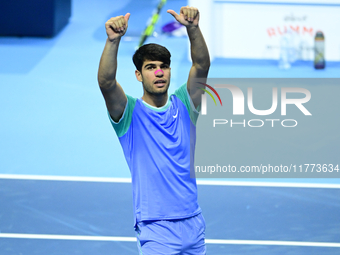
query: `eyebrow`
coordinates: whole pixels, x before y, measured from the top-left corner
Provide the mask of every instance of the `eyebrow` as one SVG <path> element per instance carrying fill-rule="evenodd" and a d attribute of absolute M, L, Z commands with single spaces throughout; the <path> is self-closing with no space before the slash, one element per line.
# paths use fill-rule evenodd
<path fill-rule="evenodd" d="M 146 68 L 149 66 L 156 66 L 156 64 L 150 63 L 146 65 L 143 67 Z"/>

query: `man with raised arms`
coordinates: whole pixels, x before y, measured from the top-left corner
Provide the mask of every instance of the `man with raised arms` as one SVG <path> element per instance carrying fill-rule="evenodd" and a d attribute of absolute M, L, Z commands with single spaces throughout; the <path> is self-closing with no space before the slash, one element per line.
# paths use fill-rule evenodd
<path fill-rule="evenodd" d="M 185 26 L 190 40 L 192 64 L 187 81 L 169 97 L 168 90 L 170 83 L 170 52 L 164 47 L 157 44 L 147 44 L 140 47 L 133 56 L 133 61 L 136 67 L 135 76 L 142 84 L 144 92 L 142 98 L 134 98 L 125 94 L 123 89 L 116 79 L 118 49 L 121 38 L 127 31 L 130 12 L 125 15 L 112 18 L 105 23 L 106 31 L 108 37 L 101 57 L 98 75 L 98 81 L 107 106 L 108 114 L 112 125 L 119 139 L 132 176 L 133 197 L 135 224 L 135 229 L 137 237 L 137 244 L 140 254 L 146 255 L 157 254 L 189 254 L 198 255 L 206 253 L 205 238 L 205 222 L 197 201 L 197 193 L 196 178 L 191 178 L 190 173 L 194 173 L 194 156 L 196 136 L 196 124 L 203 91 L 194 80 L 199 77 L 204 84 L 211 64 L 207 47 L 199 27 L 199 13 L 197 9 L 192 7 L 182 7 L 179 14 L 172 10 L 167 11 L 179 22 Z"/>

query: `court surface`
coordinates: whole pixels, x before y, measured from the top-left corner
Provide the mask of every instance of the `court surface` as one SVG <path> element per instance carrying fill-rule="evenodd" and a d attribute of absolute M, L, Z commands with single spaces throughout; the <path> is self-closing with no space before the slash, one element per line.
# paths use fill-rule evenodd
<path fill-rule="evenodd" d="M 103 100 L 98 87 L 96 78 L 99 60 L 106 39 L 104 24 L 110 17 L 131 12 L 131 16 L 127 36 L 120 46 L 117 78 L 128 94 L 137 97 L 142 95 L 141 85 L 136 81 L 131 57 L 138 42 L 138 37 L 158 1 L 135 0 L 115 2 L 104 0 L 94 2 L 75 0 L 72 4 L 72 17 L 68 26 L 55 38 L 11 38 L 0 37 L 0 115 L 1 119 L 0 132 L 0 255 L 23 254 L 123 254 L 138 254 L 133 226 L 132 194 L 129 171 L 118 140 L 108 120 Z M 340 179 L 220 179 L 216 180 L 198 180 L 199 202 L 207 223 L 206 236 L 208 254 L 340 254 Z M 318 72 L 311 68 L 312 63 L 296 62 L 290 70 L 279 70 L 276 61 L 262 60 L 214 59 L 208 77 L 259 78 L 340 78 L 340 62 L 328 63 L 327 69 Z M 160 43 L 168 48 L 172 54 L 172 77 L 170 94 L 186 81 L 190 66 L 188 59 L 188 43 L 185 37 L 176 38 L 161 36 L 146 41 Z M 177 10 L 188 3 L 182 0 L 169 1 L 162 12 L 161 25 L 173 19 L 165 13 L 167 8 Z M 158 24 L 156 31 L 161 30 Z"/>
<path fill-rule="evenodd" d="M 74 178 L 54 180 L 59 178 L 18 179 L 9 176 L 0 180 L 1 217 L 0 226 L 0 246 L 1 254 L 136 254 L 136 241 L 134 237 L 132 207 L 131 185 L 127 179 L 96 179 Z M 267 184 L 253 183 L 227 183 L 216 185 L 201 181 L 199 188 L 199 201 L 207 223 L 206 232 L 208 254 L 339 254 L 340 246 L 340 224 L 338 212 L 340 205 L 340 185 L 311 185 L 303 187 L 286 187 L 290 185 L 281 183 L 281 187 L 271 187 Z"/>

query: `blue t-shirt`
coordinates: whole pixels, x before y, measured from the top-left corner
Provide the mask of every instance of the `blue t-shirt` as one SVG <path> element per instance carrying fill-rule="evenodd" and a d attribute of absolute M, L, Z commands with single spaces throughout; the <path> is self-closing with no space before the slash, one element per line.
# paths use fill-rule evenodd
<path fill-rule="evenodd" d="M 131 172 L 132 180 L 135 223 L 140 221 L 153 220 L 178 219 L 191 217 L 201 212 L 197 199 L 197 188 L 194 176 L 194 158 L 196 138 L 196 125 L 198 114 L 188 93 L 185 83 L 171 95 L 166 105 L 160 108 L 153 107 L 142 100 L 127 95 L 127 103 L 122 117 L 117 124 L 110 116 L 110 120 L 117 134 L 125 155 L 126 160 Z"/>

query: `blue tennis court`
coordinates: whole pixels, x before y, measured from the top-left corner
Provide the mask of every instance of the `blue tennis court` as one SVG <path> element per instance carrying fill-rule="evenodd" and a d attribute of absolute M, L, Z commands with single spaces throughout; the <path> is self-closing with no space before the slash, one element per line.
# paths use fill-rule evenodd
<path fill-rule="evenodd" d="M 3 178 L 0 182 L 1 212 L 1 240 L 0 247 L 3 254 L 136 254 L 136 241 L 134 237 L 133 224 L 131 185 L 126 179 L 99 179 L 71 178 L 67 180 L 60 178 L 53 178 L 42 180 Z M 338 213 L 340 204 L 339 193 L 339 185 L 295 185 L 291 187 L 285 183 L 272 188 L 269 184 L 251 183 L 226 183 L 217 185 L 203 182 L 199 187 L 199 200 L 207 223 L 206 234 L 207 254 L 339 254 L 340 223 Z"/>
<path fill-rule="evenodd" d="M 133 224 L 133 210 L 130 174 L 119 142 L 108 119 L 104 102 L 97 83 L 97 72 L 100 58 L 106 39 L 104 24 L 110 17 L 130 12 L 129 33 L 120 46 L 117 78 L 128 94 L 137 97 L 142 94 L 142 87 L 136 80 L 131 58 L 138 43 L 139 36 L 158 1 L 135 0 L 115 2 L 104 0 L 95 2 L 74 0 L 72 4 L 72 16 L 68 25 L 55 38 L 0 37 L 0 116 L 2 120 L 0 128 L 0 255 L 23 254 L 138 254 Z M 199 200 L 207 225 L 206 232 L 207 254 L 340 254 L 340 179 L 315 179 L 198 179 Z M 310 61 L 296 61 L 290 70 L 279 70 L 277 61 L 215 58 L 212 62 L 209 77 L 252 78 L 340 78 L 340 62 L 329 62 L 325 70 L 315 71 Z M 169 0 L 155 29 L 159 36 L 149 38 L 147 42 L 154 42 L 164 45 L 172 53 L 170 94 L 186 81 L 191 64 L 188 58 L 188 39 L 184 37 L 168 37 L 160 33 L 161 25 L 171 21 L 172 17 L 166 14 L 166 9 L 177 10 L 188 2 L 181 0 Z"/>

